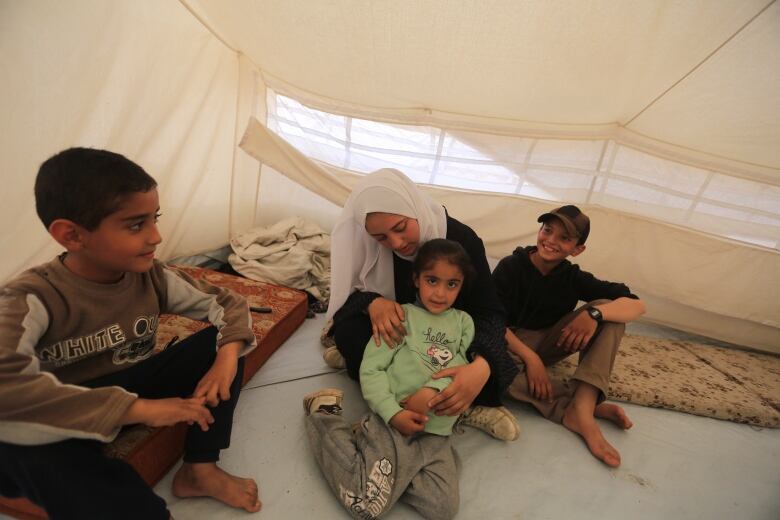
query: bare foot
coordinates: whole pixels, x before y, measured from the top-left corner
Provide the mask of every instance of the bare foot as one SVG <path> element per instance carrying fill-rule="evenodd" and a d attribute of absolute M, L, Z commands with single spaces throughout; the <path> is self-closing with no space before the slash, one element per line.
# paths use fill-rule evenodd
<path fill-rule="evenodd" d="M 624 409 L 617 405 L 604 402 L 596 406 L 594 413 L 595 417 L 606 419 L 612 422 L 624 430 L 628 430 L 633 426 L 633 422 L 628 417 Z"/>
<path fill-rule="evenodd" d="M 198 463 L 194 464 L 184 463 L 175 476 L 172 485 L 172 493 L 179 498 L 204 496 L 214 498 L 230 506 L 244 509 L 249 512 L 256 512 L 260 510 L 262 505 L 258 497 L 258 489 L 254 480 L 232 476 L 220 468 L 214 463 Z"/>
<path fill-rule="evenodd" d="M 621 461 L 619 452 L 607 442 L 598 426 L 593 415 L 586 409 L 580 409 L 572 403 L 567 408 L 564 414 L 563 421 L 563 425 L 568 429 L 580 435 L 585 441 L 589 449 L 594 456 L 609 466 L 614 467 L 618 467 Z"/>

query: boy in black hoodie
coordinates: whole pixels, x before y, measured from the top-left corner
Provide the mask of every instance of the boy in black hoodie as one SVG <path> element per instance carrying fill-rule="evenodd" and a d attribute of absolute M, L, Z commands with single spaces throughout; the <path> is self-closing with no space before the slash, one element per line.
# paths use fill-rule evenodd
<path fill-rule="evenodd" d="M 521 369 L 507 390 L 510 397 L 533 404 L 547 419 L 558 422 L 582 436 L 593 455 L 609 466 L 616 467 L 620 465 L 620 454 L 603 436 L 595 418 L 606 418 L 626 430 L 633 425 L 624 410 L 616 405 L 604 402 L 615 357 L 627 322 L 634 320 L 646 311 L 644 305 L 624 284 L 601 281 L 566 259 L 583 253 L 590 228 L 590 219 L 575 206 L 567 205 L 541 215 L 537 221 L 542 223 L 535 246 L 519 247 L 510 256 L 503 258 L 493 272 L 493 278 L 500 298 L 507 312 L 507 340 L 510 353 Z M 575 353 L 580 352 L 579 365 L 572 378 L 572 385 L 552 384 L 545 368 Z M 579 300 L 587 303 L 575 310 Z"/>

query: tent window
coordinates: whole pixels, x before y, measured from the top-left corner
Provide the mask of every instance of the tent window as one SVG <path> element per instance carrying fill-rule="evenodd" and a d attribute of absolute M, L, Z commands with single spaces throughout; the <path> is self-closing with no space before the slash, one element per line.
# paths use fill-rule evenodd
<path fill-rule="evenodd" d="M 383 167 L 397 168 L 417 182 L 471 190 L 521 195 L 548 201 L 599 205 L 774 249 L 780 249 L 780 188 L 678 163 L 638 151 L 615 141 L 548 139 L 496 135 L 434 127 L 392 124 L 333 114 L 310 108 L 268 89 L 268 126 L 311 158 L 360 173 L 367 173 Z"/>

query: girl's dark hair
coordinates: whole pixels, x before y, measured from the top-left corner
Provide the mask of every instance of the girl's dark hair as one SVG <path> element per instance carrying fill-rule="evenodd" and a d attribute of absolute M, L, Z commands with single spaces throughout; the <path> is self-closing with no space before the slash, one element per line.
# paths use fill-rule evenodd
<path fill-rule="evenodd" d="M 460 269 L 464 277 L 464 289 L 468 289 L 471 283 L 476 276 L 476 272 L 466 251 L 459 243 L 451 240 L 438 238 L 425 242 L 419 249 L 413 264 L 413 275 L 417 277 L 425 270 L 430 268 L 436 260 L 444 260 Z"/>

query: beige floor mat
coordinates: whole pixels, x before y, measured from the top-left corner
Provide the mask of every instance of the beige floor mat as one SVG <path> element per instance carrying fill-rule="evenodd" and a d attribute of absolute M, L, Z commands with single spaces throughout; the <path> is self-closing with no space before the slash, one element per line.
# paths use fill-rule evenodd
<path fill-rule="evenodd" d="M 765 427 L 780 428 L 780 357 L 674 340 L 626 335 L 622 341 L 610 382 L 610 399 L 648 406 L 682 411 L 688 413 Z M 576 369 L 577 356 L 572 356 L 550 368 L 551 376 L 566 380 Z"/>

